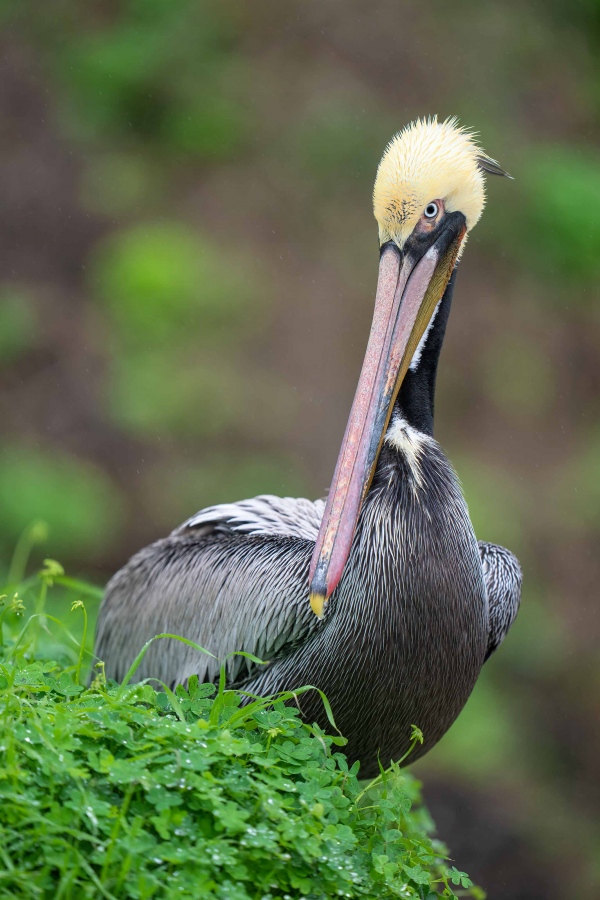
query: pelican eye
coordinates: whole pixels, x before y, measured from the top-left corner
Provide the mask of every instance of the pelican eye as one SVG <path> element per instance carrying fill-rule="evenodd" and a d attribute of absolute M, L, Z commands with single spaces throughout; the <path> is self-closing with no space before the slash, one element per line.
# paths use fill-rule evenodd
<path fill-rule="evenodd" d="M 431 201 L 425 209 L 424 214 L 426 218 L 433 218 L 437 216 L 439 210 L 437 203 Z"/>

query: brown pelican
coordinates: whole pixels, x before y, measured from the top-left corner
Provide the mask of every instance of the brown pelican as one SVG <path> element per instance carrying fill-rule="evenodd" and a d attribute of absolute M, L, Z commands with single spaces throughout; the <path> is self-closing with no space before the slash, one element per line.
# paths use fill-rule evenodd
<path fill-rule="evenodd" d="M 363 366 L 327 502 L 265 496 L 202 510 L 165 538 L 140 551 L 110 580 L 99 616 L 96 650 L 110 676 L 120 680 L 145 640 L 164 631 L 185 636 L 214 653 L 216 660 L 171 639 L 153 643 L 135 677 L 156 677 L 173 686 L 194 674 L 212 681 L 218 676 L 219 660 L 235 650 L 248 651 L 267 663 L 260 666 L 239 655 L 228 658 L 228 682 L 261 696 L 310 684 L 326 692 L 340 731 L 348 738 L 347 756 L 360 760 L 366 777 L 406 752 L 413 723 L 424 732 L 424 743 L 409 757 L 411 762 L 437 742 L 461 711 L 487 658 L 502 641 L 519 609 L 521 576 L 517 558 L 499 546 L 477 542 L 457 477 L 433 434 L 434 393 L 437 365 L 452 300 L 457 264 L 469 231 L 477 222 L 484 207 L 484 173 L 507 175 L 454 120 L 413 122 L 390 141 L 379 164 L 374 191 L 374 213 L 379 227 L 380 263 L 374 317 Z M 303 718 L 329 728 L 318 693 L 299 697 Z"/>

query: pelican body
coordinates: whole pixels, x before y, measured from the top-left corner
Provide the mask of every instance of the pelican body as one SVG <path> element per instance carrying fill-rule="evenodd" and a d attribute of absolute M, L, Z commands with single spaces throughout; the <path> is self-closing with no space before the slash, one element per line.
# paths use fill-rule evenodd
<path fill-rule="evenodd" d="M 456 268 L 467 234 L 480 217 L 484 203 L 484 174 L 506 174 L 453 119 L 439 124 L 436 119 L 412 123 L 390 142 L 379 165 L 373 201 L 380 237 L 380 267 L 373 323 L 361 375 L 327 502 L 265 496 L 202 510 L 165 538 L 140 551 L 109 582 L 99 616 L 96 649 L 109 677 L 121 680 L 145 640 L 166 631 L 189 638 L 214 654 L 212 658 L 169 638 L 151 644 L 136 677 L 154 677 L 174 686 L 193 674 L 214 681 L 223 657 L 239 649 L 266 661 L 261 666 L 241 656 L 228 657 L 228 684 L 262 696 L 313 684 L 327 695 L 351 761 L 361 761 L 361 775 L 369 777 L 408 750 L 413 724 L 421 729 L 425 741 L 410 755 L 409 763 L 432 747 L 448 729 L 468 699 L 484 662 L 502 641 L 516 615 L 520 600 L 521 574 L 517 559 L 506 549 L 476 539 L 457 476 L 433 434 L 434 397 L 437 366 L 453 296 Z M 330 728 L 317 691 L 298 697 L 304 719 Z"/>

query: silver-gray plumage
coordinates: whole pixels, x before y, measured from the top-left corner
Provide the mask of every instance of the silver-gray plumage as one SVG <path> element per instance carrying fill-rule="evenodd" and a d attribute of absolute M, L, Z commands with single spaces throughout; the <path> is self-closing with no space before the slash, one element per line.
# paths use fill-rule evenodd
<path fill-rule="evenodd" d="M 255 535 L 275 535 L 297 537 L 312 541 L 316 541 L 326 502 L 320 499 L 313 501 L 302 498 L 279 497 L 272 495 L 261 495 L 254 498 L 233 503 L 216 505 L 203 509 L 174 530 L 173 534 L 185 533 L 193 528 L 198 532 L 204 528 L 204 533 L 217 532 L 231 532 Z"/>
<path fill-rule="evenodd" d="M 425 731 L 424 753 L 448 728 L 468 698 L 483 663 L 503 639 L 518 610 L 521 578 L 518 563 L 510 552 L 492 544 L 477 544 L 456 476 L 434 439 L 396 423 L 382 450 L 376 474 L 362 510 L 348 562 L 322 622 L 313 615 L 308 602 L 308 568 L 325 503 L 268 496 L 204 509 L 165 538 L 139 552 L 110 580 L 99 618 L 96 653 L 105 660 L 107 675 L 120 680 L 143 643 L 156 634 L 169 631 L 190 638 L 214 654 L 215 660 L 171 639 L 153 643 L 136 677 L 155 677 L 173 686 L 193 674 L 212 681 L 218 676 L 219 660 L 235 650 L 247 651 L 269 663 L 258 667 L 239 655 L 228 659 L 228 682 L 262 695 L 311 683 L 327 693 L 339 728 L 348 739 L 348 757 L 361 759 L 365 776 L 377 771 L 377 753 L 384 763 L 400 757 L 407 747 L 412 723 Z M 303 694 L 300 703 L 305 719 L 327 725 L 318 695 Z"/>
<path fill-rule="evenodd" d="M 521 598 L 522 575 L 520 566 L 515 555 L 505 548 L 497 545 L 480 541 L 479 545 L 482 565 L 489 605 L 490 629 L 486 660 L 498 648 L 506 636 L 517 614 Z"/>

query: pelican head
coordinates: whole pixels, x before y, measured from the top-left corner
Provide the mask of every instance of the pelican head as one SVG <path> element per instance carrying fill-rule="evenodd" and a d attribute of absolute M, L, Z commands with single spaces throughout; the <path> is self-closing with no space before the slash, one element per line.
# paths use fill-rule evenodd
<path fill-rule="evenodd" d="M 472 133 L 458 126 L 455 118 L 439 123 L 434 119 L 414 121 L 391 139 L 385 150 L 378 168 L 373 195 L 374 214 L 379 226 L 380 244 L 392 241 L 402 248 L 413 232 L 430 203 L 442 201 L 445 213 L 460 212 L 464 215 L 467 231 L 474 227 L 482 214 L 485 203 L 485 182 L 483 172 L 493 170 L 498 174 L 507 174 L 480 149 Z"/>
<path fill-rule="evenodd" d="M 373 322 L 365 359 L 311 563 L 311 608 L 321 617 L 326 602 L 338 583 L 347 560 L 362 504 L 369 487 L 398 392 L 415 353 L 430 324 L 464 246 L 466 236 L 480 218 L 485 204 L 485 174 L 508 175 L 500 166 L 479 147 L 472 133 L 460 127 L 454 118 L 441 123 L 434 118 L 411 123 L 390 141 L 379 164 L 373 195 L 375 217 L 379 226 L 380 264 Z"/>

